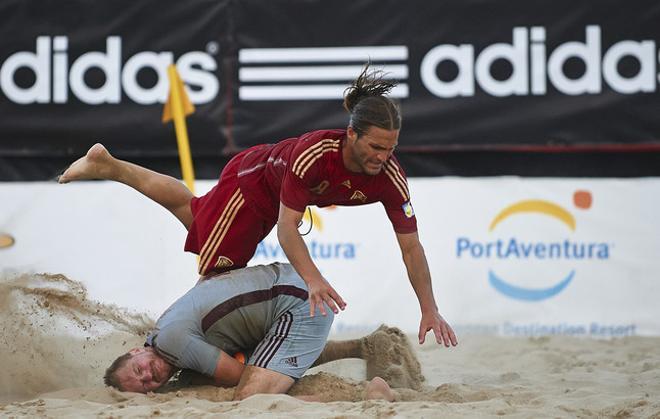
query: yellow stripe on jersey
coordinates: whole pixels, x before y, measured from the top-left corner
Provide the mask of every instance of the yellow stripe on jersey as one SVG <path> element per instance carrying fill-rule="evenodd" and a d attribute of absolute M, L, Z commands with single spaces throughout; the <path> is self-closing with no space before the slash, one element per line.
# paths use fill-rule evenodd
<path fill-rule="evenodd" d="M 208 268 L 208 264 L 213 260 L 212 257 L 214 255 L 229 229 L 235 218 L 239 210 L 245 202 L 242 196 L 240 200 L 236 205 L 231 214 L 226 226 L 223 230 L 221 235 L 217 240 L 212 249 L 210 249 L 209 255 L 211 256 L 206 263 L 204 267 L 204 272 Z"/>
<path fill-rule="evenodd" d="M 393 183 L 402 196 L 405 201 L 409 201 L 409 194 L 407 186 L 405 180 L 399 171 L 396 164 L 390 160 L 387 161 L 385 169 L 387 175 Z"/>
<path fill-rule="evenodd" d="M 231 222 L 227 223 L 230 218 L 233 220 L 232 214 L 237 205 L 242 205 L 243 199 L 240 189 L 237 189 L 228 202 L 228 203 L 218 219 L 211 233 L 208 237 L 200 252 L 199 274 L 204 274 L 206 266 L 208 263 L 210 256 L 212 256 L 214 252 L 210 252 L 208 251 L 210 247 L 218 248 L 215 245 L 218 240 L 218 236 L 224 236 Z"/>
<path fill-rule="evenodd" d="M 329 145 L 325 146 L 320 149 L 315 150 L 314 156 L 310 159 L 306 165 L 298 175 L 302 179 L 306 173 L 309 168 L 318 160 L 322 157 L 322 155 L 328 151 L 338 152 L 339 148 L 338 144 L 334 145 Z"/>
<path fill-rule="evenodd" d="M 207 238 L 205 243 L 200 252 L 200 258 L 206 253 L 206 250 L 210 244 L 214 239 L 222 222 L 226 216 L 233 204 L 238 200 L 241 195 L 241 191 L 238 187 L 229 200 L 226 206 L 221 214 L 218 219 L 212 231 Z"/>
<path fill-rule="evenodd" d="M 309 159 L 315 155 L 315 150 L 321 151 L 321 149 L 329 145 L 335 145 L 338 147 L 341 140 L 323 139 L 316 144 L 312 146 L 299 155 L 295 161 L 292 167 L 292 171 L 297 175 L 301 172 L 302 166 L 304 166 Z"/>
<path fill-rule="evenodd" d="M 402 173 L 400 166 L 398 164 L 391 160 L 387 162 L 390 163 L 395 170 L 394 173 L 399 180 L 402 186 L 408 195 L 409 195 L 407 182 Z"/>

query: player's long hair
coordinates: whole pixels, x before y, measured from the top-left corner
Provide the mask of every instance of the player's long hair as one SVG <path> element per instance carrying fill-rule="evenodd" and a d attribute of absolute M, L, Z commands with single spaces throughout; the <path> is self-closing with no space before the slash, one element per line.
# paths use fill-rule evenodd
<path fill-rule="evenodd" d="M 384 72 L 379 70 L 369 71 L 370 63 L 367 63 L 358 78 L 344 92 L 344 108 L 350 113 L 350 125 L 360 136 L 367 131 L 370 126 L 374 126 L 388 130 L 398 130 L 401 126 L 401 117 L 399 108 L 393 101 L 386 96 L 398 83 L 392 81 L 384 80 Z"/>

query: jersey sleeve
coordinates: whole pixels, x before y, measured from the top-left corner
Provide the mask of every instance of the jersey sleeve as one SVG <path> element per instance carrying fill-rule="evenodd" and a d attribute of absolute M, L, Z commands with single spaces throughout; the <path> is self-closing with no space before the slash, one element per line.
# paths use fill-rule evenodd
<path fill-rule="evenodd" d="M 383 189 L 383 196 L 381 201 L 392 224 L 395 232 L 402 234 L 413 233 L 417 231 L 417 224 L 415 214 L 412 205 L 407 181 L 404 172 L 393 156 L 385 165 L 384 169 L 385 173 Z"/>
<path fill-rule="evenodd" d="M 208 376 L 213 376 L 220 354 L 220 349 L 206 342 L 198 335 L 184 324 L 173 323 L 170 327 L 167 327 L 159 331 L 157 335 L 153 338 L 152 343 L 160 355 L 164 357 L 168 362 L 180 368 L 193 370 Z"/>
<path fill-rule="evenodd" d="M 193 370 L 208 376 L 213 376 L 221 353 L 220 349 L 210 344 L 198 337 L 194 337 L 189 341 L 187 346 L 183 353 L 183 357 L 181 361 L 184 365 L 181 367 Z"/>
<path fill-rule="evenodd" d="M 326 138 L 318 133 L 313 132 L 300 138 L 291 153 L 283 179 L 280 197 L 280 201 L 287 207 L 302 213 L 311 200 L 311 194 L 310 189 L 317 185 L 320 177 L 325 159 L 329 153 L 339 152 L 341 139 Z"/>

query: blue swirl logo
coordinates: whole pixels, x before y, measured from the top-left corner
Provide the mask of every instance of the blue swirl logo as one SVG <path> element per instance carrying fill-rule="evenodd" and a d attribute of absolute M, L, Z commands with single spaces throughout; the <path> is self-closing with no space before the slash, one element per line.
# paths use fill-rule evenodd
<path fill-rule="evenodd" d="M 487 241 L 474 240 L 467 237 L 458 237 L 456 243 L 456 258 L 468 257 L 472 259 L 523 260 L 531 259 L 557 261 L 563 260 L 577 263 L 579 260 L 609 259 L 611 245 L 603 242 L 581 242 L 568 238 L 556 241 L 525 241 L 515 237 L 503 238 Z M 512 299 L 534 302 L 549 299 L 564 291 L 572 282 L 577 274 L 575 268 L 569 269 L 560 275 L 560 280 L 547 287 L 533 288 L 515 285 L 507 281 L 491 267 L 488 271 L 488 283 L 498 292 Z M 524 200 L 513 203 L 502 210 L 492 219 L 488 232 L 493 233 L 503 221 L 521 214 L 537 214 L 554 219 L 565 226 L 573 233 L 576 229 L 576 218 L 567 210 L 561 206 L 547 200 Z M 576 191 L 573 197 L 577 208 L 588 209 L 591 205 L 591 194 L 586 191 Z"/>
<path fill-rule="evenodd" d="M 552 217 L 565 224 L 571 231 L 575 231 L 576 223 L 572 214 L 560 206 L 551 202 L 542 200 L 528 200 L 515 203 L 502 210 L 493 220 L 488 231 L 494 231 L 498 224 L 509 217 L 522 213 L 537 213 Z M 493 270 L 489 270 L 489 283 L 499 292 L 509 297 L 520 300 L 529 301 L 541 301 L 552 297 L 558 294 L 566 288 L 573 279 L 576 270 L 572 270 L 565 278 L 555 285 L 547 288 L 539 289 L 533 289 L 521 287 L 510 284 L 501 278 L 493 271 Z"/>

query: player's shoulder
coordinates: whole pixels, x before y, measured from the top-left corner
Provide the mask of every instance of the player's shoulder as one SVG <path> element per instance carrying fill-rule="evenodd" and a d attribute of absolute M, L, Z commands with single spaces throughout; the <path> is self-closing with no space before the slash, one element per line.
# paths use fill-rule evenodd
<path fill-rule="evenodd" d="M 404 201 L 410 201 L 410 196 L 405 173 L 399 162 L 393 154 L 384 165 L 380 178 L 383 183 L 397 191 L 403 200 Z"/>
<path fill-rule="evenodd" d="M 292 170 L 298 177 L 303 178 L 310 168 L 332 155 L 340 150 L 342 140 L 345 136 L 346 130 L 318 130 L 306 133 L 299 137 L 298 142 L 292 156 Z"/>
<path fill-rule="evenodd" d="M 394 154 L 392 154 L 388 160 L 386 165 L 394 168 L 401 172 L 404 175 L 404 171 L 401 164 Z"/>
<path fill-rule="evenodd" d="M 185 320 L 178 320 L 163 326 L 152 332 L 147 341 L 148 346 L 155 348 L 159 354 L 163 357 L 170 363 L 174 365 L 179 365 L 190 340 L 194 335 L 190 326 L 190 322 Z"/>
<path fill-rule="evenodd" d="M 391 155 L 384 165 L 383 169 L 381 173 L 381 178 L 390 180 L 394 178 L 399 178 L 405 182 L 406 180 L 406 175 L 404 170 L 401 164 L 395 156 Z"/>
<path fill-rule="evenodd" d="M 320 143 L 327 144 L 335 143 L 338 144 L 346 134 L 346 130 L 342 129 L 331 129 L 327 130 L 317 130 L 304 133 L 298 139 L 298 146 L 303 149 L 312 147 Z"/>

